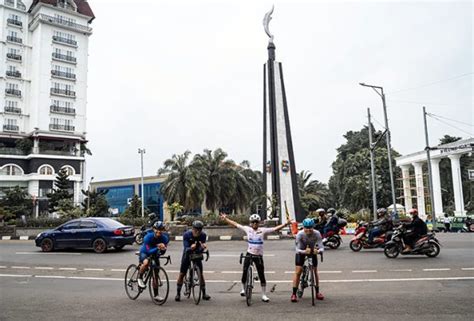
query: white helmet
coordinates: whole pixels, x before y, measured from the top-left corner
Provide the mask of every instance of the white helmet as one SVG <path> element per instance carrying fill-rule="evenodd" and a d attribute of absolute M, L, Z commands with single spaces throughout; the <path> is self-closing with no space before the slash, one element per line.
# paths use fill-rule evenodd
<path fill-rule="evenodd" d="M 249 221 L 252 222 L 256 221 L 259 222 L 261 221 L 261 217 L 257 214 L 253 214 L 249 217 Z"/>

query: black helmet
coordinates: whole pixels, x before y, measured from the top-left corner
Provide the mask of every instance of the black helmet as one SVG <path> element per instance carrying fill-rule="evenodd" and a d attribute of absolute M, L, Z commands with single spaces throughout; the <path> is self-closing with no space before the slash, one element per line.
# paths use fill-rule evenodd
<path fill-rule="evenodd" d="M 204 226 L 203 222 L 198 220 L 197 220 L 192 223 L 192 227 L 198 230 L 202 230 Z"/>
<path fill-rule="evenodd" d="M 164 222 L 158 221 L 154 223 L 152 227 L 153 227 L 153 229 L 159 230 L 163 230 L 165 229 L 165 225 L 162 223 Z"/>
<path fill-rule="evenodd" d="M 332 208 L 330 208 L 326 211 L 329 213 L 334 214 L 336 213 L 336 209 Z"/>
<path fill-rule="evenodd" d="M 152 220 L 156 219 L 157 215 L 154 213 L 150 213 L 148 216 L 149 220 L 154 221 Z"/>

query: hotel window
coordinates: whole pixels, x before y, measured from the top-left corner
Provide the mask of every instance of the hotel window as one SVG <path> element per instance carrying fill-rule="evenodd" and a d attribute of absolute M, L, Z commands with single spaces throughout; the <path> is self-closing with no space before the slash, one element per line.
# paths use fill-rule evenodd
<path fill-rule="evenodd" d="M 43 165 L 39 168 L 38 173 L 41 175 L 53 175 L 54 173 L 54 172 L 53 168 L 49 165 Z"/>

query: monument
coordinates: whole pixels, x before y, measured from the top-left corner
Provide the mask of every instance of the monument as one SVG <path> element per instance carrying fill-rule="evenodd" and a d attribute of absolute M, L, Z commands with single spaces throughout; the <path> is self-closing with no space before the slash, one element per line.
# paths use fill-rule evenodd
<path fill-rule="evenodd" d="M 263 172 L 264 188 L 266 199 L 264 207 L 267 218 L 273 219 L 277 218 L 284 223 L 288 220 L 295 220 L 300 222 L 304 219 L 305 215 L 301 208 L 297 183 L 297 177 L 290 126 L 289 116 L 282 69 L 282 63 L 275 60 L 275 46 L 273 41 L 274 37 L 270 32 L 269 25 L 274 7 L 265 15 L 263 22 L 265 31 L 269 38 L 268 47 L 268 60 L 264 65 L 264 103 L 263 132 L 264 136 L 263 145 L 263 161 L 264 167 Z"/>

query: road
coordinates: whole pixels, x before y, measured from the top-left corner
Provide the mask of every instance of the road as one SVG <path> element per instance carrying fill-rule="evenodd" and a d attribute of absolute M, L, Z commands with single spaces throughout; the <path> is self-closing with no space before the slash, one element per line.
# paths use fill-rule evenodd
<path fill-rule="evenodd" d="M 248 307 L 239 295 L 241 270 L 238 260 L 240 253 L 246 249 L 246 243 L 242 241 L 218 241 L 209 243 L 211 258 L 205 264 L 207 287 L 212 299 L 197 306 L 189 300 L 174 302 L 176 280 L 181 254 L 181 242 L 171 242 L 168 252 L 172 258 L 172 265 L 166 266 L 171 282 L 170 297 L 164 306 L 153 305 L 146 291 L 135 301 L 129 300 L 124 292 L 123 281 L 124 271 L 129 264 L 137 261 L 135 254 L 137 247 L 129 247 L 120 252 L 111 251 L 104 254 L 96 254 L 91 251 L 66 251 L 43 253 L 30 241 L 0 241 L 0 320 L 108 320 L 112 319 L 131 320 L 153 317 L 168 320 L 221 320 L 225 318 L 229 320 L 286 320 L 290 318 L 298 320 L 408 320 L 471 320 L 471 307 L 474 299 L 474 234 L 438 234 L 442 247 L 440 256 L 434 259 L 418 256 L 400 257 L 394 260 L 386 259 L 381 249 L 365 250 L 355 254 L 348 247 L 350 237 L 346 236 L 340 249 L 326 251 L 324 261 L 319 267 L 322 281 L 321 290 L 326 298 L 312 307 L 308 296 L 296 303 L 290 303 L 291 279 L 294 268 L 294 250 L 292 240 L 265 241 L 265 261 L 268 289 L 275 289 L 270 295 L 271 303 L 259 302 L 259 286 L 252 306 Z"/>

